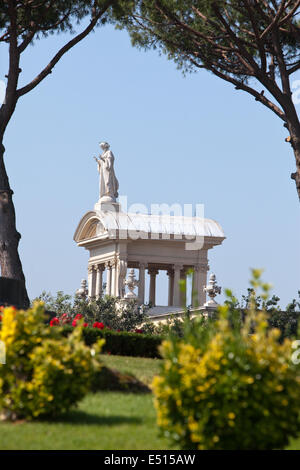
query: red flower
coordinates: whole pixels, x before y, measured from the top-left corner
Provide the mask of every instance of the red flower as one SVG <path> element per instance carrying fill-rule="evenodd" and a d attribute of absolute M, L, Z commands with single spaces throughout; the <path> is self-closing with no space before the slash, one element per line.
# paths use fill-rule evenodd
<path fill-rule="evenodd" d="M 84 327 L 88 327 L 88 323 L 84 323 L 83 326 Z"/>
<path fill-rule="evenodd" d="M 0 315 L 0 323 L 2 320 L 2 315 Z"/>
<path fill-rule="evenodd" d="M 72 322 L 72 326 L 75 327 L 76 327 L 77 323 L 77 321 L 75 318 Z"/>
<path fill-rule="evenodd" d="M 93 328 L 104 329 L 104 324 L 101 322 L 94 322 L 93 327 Z"/>
<path fill-rule="evenodd" d="M 141 329 L 135 329 L 135 333 L 137 333 L 142 334 L 143 332 L 143 330 Z"/>
<path fill-rule="evenodd" d="M 77 314 L 75 317 L 76 320 L 84 318 L 83 317 L 83 315 L 81 314 Z"/>
<path fill-rule="evenodd" d="M 56 317 L 55 317 L 51 319 L 50 324 L 51 328 L 53 326 L 55 326 L 59 325 L 59 319 Z"/>

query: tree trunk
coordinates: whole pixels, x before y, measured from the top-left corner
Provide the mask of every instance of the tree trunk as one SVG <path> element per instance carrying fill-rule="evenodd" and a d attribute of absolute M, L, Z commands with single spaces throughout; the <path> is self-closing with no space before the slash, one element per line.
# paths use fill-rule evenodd
<path fill-rule="evenodd" d="M 4 155 L 5 149 L 3 145 L 3 136 L 2 139 L 0 137 L 0 259 L 1 275 L 8 278 L 20 280 L 24 283 L 24 307 L 29 307 L 29 300 L 25 285 L 25 279 L 18 251 L 18 247 L 21 236 L 16 229 L 15 211 L 12 198 L 13 192 L 10 188 L 9 182 L 4 163 Z"/>
<path fill-rule="evenodd" d="M 295 181 L 297 193 L 300 201 L 300 124 L 298 116 L 294 105 L 290 96 L 290 99 L 287 99 L 284 108 L 286 119 L 286 126 L 290 132 L 290 136 L 288 140 L 290 143 L 293 149 L 296 162 L 296 172 L 291 174 L 291 178 Z"/>
<path fill-rule="evenodd" d="M 295 181 L 297 193 L 300 201 L 300 129 L 296 136 L 294 132 L 291 133 L 291 144 L 293 148 L 294 153 L 296 162 L 296 172 L 295 172 L 291 174 L 291 178 Z"/>

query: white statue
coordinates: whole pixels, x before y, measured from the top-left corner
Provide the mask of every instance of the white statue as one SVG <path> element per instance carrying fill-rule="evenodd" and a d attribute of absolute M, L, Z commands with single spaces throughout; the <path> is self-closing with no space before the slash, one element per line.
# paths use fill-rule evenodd
<path fill-rule="evenodd" d="M 98 169 L 100 176 L 100 201 L 107 202 L 116 202 L 116 198 L 118 197 L 118 192 L 119 184 L 114 171 L 114 156 L 111 150 L 109 150 L 110 146 L 107 142 L 102 142 L 99 144 L 103 152 L 98 158 L 94 157 L 98 164 Z"/>

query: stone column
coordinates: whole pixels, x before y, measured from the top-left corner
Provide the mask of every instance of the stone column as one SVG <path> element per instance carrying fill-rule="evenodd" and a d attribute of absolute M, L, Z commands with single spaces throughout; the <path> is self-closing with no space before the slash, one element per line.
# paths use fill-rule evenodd
<path fill-rule="evenodd" d="M 116 268 L 116 264 L 117 264 L 115 260 L 114 259 L 111 263 L 111 295 L 113 296 L 117 296 L 116 290 L 117 284 L 116 274 L 117 269 Z"/>
<path fill-rule="evenodd" d="M 154 268 L 150 268 L 148 271 L 148 273 L 150 276 L 150 281 L 149 298 L 149 302 L 153 303 L 152 304 L 152 306 L 155 306 L 156 288 L 156 275 L 158 274 L 158 270 Z"/>
<path fill-rule="evenodd" d="M 102 296 L 103 275 L 103 271 L 104 269 L 103 265 L 97 265 L 96 270 L 96 281 L 95 294 L 96 298 L 101 298 Z"/>
<path fill-rule="evenodd" d="M 173 269 L 169 269 L 167 270 L 168 280 L 168 306 L 172 306 L 173 305 L 174 289 L 174 273 Z"/>
<path fill-rule="evenodd" d="M 180 304 L 182 307 L 186 307 L 186 271 L 184 268 L 180 271 L 180 279 L 181 283 L 180 284 L 185 286 L 185 290 L 183 292 L 180 288 Z"/>
<path fill-rule="evenodd" d="M 117 296 L 117 264 L 116 260 L 113 260 L 111 263 L 112 269 L 111 280 L 112 278 L 111 285 L 111 295 L 113 296 Z"/>
<path fill-rule="evenodd" d="M 145 303 L 145 272 L 146 264 L 144 263 L 139 263 L 139 275 L 138 294 L 138 303 L 141 305 Z"/>
<path fill-rule="evenodd" d="M 193 271 L 192 290 L 192 296 L 191 303 L 193 307 L 198 307 L 199 305 L 199 298 L 198 294 L 199 282 L 199 267 L 200 266 L 196 265 L 193 267 Z"/>
<path fill-rule="evenodd" d="M 117 282 L 118 293 L 118 297 L 123 298 L 124 298 L 125 292 L 125 282 L 127 271 L 127 260 L 125 259 L 119 259 L 118 263 Z"/>
<path fill-rule="evenodd" d="M 110 296 L 111 294 L 111 267 L 110 262 L 107 262 L 105 265 L 107 272 L 106 290 L 106 295 Z"/>
<path fill-rule="evenodd" d="M 92 267 L 92 265 L 88 267 L 88 297 L 91 298 L 95 296 L 96 282 L 96 272 L 93 265 Z"/>
<path fill-rule="evenodd" d="M 209 269 L 208 263 L 203 263 L 194 266 L 193 283 L 193 306 L 202 307 L 206 301 L 206 294 L 203 290 L 203 287 L 206 286 L 207 282 L 207 273 Z"/>
<path fill-rule="evenodd" d="M 180 303 L 181 299 L 180 298 L 180 289 L 179 285 L 180 279 L 180 272 L 183 266 L 181 265 L 175 264 L 174 267 L 174 285 L 173 304 L 175 306 L 181 306 Z"/>
<path fill-rule="evenodd" d="M 207 285 L 207 272 L 209 271 L 209 267 L 208 263 L 203 263 L 199 265 L 198 285 L 198 296 L 199 306 L 203 306 L 206 301 L 206 292 L 203 291 L 203 287 Z"/>

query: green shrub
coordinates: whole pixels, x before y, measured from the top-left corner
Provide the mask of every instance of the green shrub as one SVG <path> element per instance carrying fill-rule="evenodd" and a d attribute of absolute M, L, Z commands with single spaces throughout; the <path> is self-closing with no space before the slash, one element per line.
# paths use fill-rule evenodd
<path fill-rule="evenodd" d="M 296 337 L 300 324 L 300 312 L 285 311 L 273 311 L 268 316 L 268 322 L 271 328 L 278 328 L 281 333 L 280 339 L 282 340 L 285 338 L 291 338 Z"/>
<path fill-rule="evenodd" d="M 75 295 L 74 298 L 70 295 L 66 295 L 61 291 L 57 292 L 56 297 L 44 291 L 36 300 L 44 302 L 46 310 L 57 318 L 60 325 L 68 324 L 72 324 L 73 320 L 79 315 L 83 317 L 85 322 L 91 327 L 95 322 L 100 322 L 111 329 L 125 331 L 135 331 L 135 329 L 142 327 L 145 333 L 154 333 L 155 328 L 147 314 L 148 306 L 139 307 L 135 300 L 123 302 L 116 297 L 106 296 L 99 298 L 89 298 L 83 299 Z"/>
<path fill-rule="evenodd" d="M 234 297 L 228 303 L 219 309 L 219 320 L 206 321 L 204 329 L 202 320 L 192 322 L 186 321 L 184 337 L 180 339 L 172 337 L 162 345 L 162 354 L 164 358 L 161 374 L 154 379 L 153 385 L 159 425 L 162 431 L 182 448 L 187 449 L 264 449 L 285 448 L 290 437 L 296 437 L 300 430 L 299 414 L 300 408 L 300 374 L 299 365 L 293 364 L 291 358 L 293 352 L 289 338 L 279 343 L 280 330 L 269 328 L 266 313 L 256 310 L 255 300 L 250 306 L 244 323 L 240 323 L 240 313 L 233 308 Z M 265 293 L 267 287 L 259 281 L 259 273 L 254 272 L 253 284 L 256 289 L 260 285 Z"/>
<path fill-rule="evenodd" d="M 115 355 L 119 355 L 140 357 L 159 358 L 160 354 L 158 349 L 162 341 L 162 337 L 158 336 L 127 332 L 122 331 L 118 332 L 107 329 L 89 328 L 83 328 L 83 337 L 85 344 L 89 346 L 94 344 L 99 339 L 106 339 L 103 347 L 103 351 Z M 63 330 L 65 335 L 67 336 L 72 332 L 74 328 L 70 326 L 65 326 Z"/>
<path fill-rule="evenodd" d="M 18 311 L 11 307 L 3 309 L 0 333 L 0 339 L 6 344 L 6 365 L 0 365 L 0 413 L 3 419 L 12 419 L 23 418 L 30 419 L 39 417 L 44 415 L 53 416 L 66 411 L 87 393 L 95 373 L 100 369 L 99 354 L 101 350 L 101 341 L 92 349 L 88 348 L 81 339 L 82 333 L 82 327 L 77 327 L 66 339 L 61 333 L 61 329 L 47 327 L 44 323 L 44 308 L 42 303 L 36 303 L 33 308 L 26 311 Z"/>

